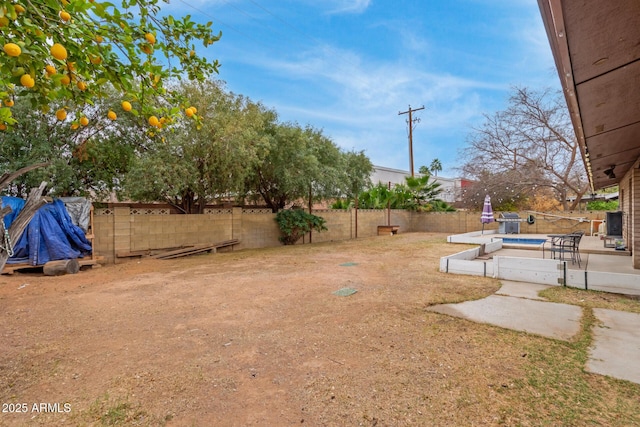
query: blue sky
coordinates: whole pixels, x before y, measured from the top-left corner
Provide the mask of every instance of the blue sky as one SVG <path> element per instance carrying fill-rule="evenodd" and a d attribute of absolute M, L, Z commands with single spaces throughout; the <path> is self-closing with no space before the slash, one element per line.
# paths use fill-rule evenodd
<path fill-rule="evenodd" d="M 472 127 L 481 123 L 483 113 L 491 114 L 505 107 L 510 87 L 520 85 L 535 89 L 560 87 L 536 0 L 171 0 L 167 12 L 177 15 L 190 14 L 194 19 L 213 22 L 213 28 L 223 32 L 221 40 L 199 54 L 218 59 L 221 65 L 219 76 L 232 92 L 244 95 L 278 112 L 280 121 L 309 125 L 321 130 L 344 150 L 363 150 L 375 165 L 409 170 L 407 115 L 397 114 L 408 109 L 426 107 L 413 115 L 420 119 L 413 131 L 414 168 L 428 164 L 437 157 L 444 166 L 440 176 L 453 177 L 459 175 L 454 168 L 460 164 L 460 152 Z"/>

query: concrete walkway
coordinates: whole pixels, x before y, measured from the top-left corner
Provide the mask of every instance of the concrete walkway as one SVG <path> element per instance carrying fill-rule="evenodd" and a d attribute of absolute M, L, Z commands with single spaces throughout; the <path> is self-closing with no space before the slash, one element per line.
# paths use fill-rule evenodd
<path fill-rule="evenodd" d="M 640 353 L 640 314 L 604 309 L 594 309 L 595 316 L 602 323 L 594 328 L 594 341 L 586 367 L 587 371 L 630 381 L 640 384 L 640 364 L 638 360 Z"/>
<path fill-rule="evenodd" d="M 503 285 L 497 293 L 481 300 L 464 302 L 457 304 L 446 304 L 429 307 L 430 311 L 515 330 L 522 331 L 554 339 L 569 340 L 579 332 L 582 310 L 579 306 L 549 302 L 540 297 L 537 293 L 551 286 L 519 282 L 502 281 Z M 640 364 L 637 359 L 640 352 L 640 314 L 601 309 L 594 309 L 594 313 L 600 324 L 595 326 L 592 345 L 586 371 L 626 380 L 640 384 Z"/>

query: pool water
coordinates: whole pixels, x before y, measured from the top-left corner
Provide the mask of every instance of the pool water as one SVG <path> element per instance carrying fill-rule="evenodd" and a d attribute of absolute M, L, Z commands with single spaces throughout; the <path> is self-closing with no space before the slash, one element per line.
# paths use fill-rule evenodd
<path fill-rule="evenodd" d="M 539 245 L 545 242 L 546 241 L 545 239 L 523 238 L 502 238 L 503 242 L 503 243 L 510 244 L 520 244 Z"/>

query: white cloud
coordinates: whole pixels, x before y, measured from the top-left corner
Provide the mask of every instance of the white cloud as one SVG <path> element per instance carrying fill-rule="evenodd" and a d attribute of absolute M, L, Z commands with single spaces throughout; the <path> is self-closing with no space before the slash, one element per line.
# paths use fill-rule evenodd
<path fill-rule="evenodd" d="M 417 128 L 416 137 L 420 139 L 420 149 L 432 156 L 436 153 L 457 151 L 450 146 L 438 146 L 433 137 L 438 136 L 439 141 L 449 138 L 465 139 L 459 134 L 468 132 L 469 125 L 479 119 L 483 110 L 482 91 L 504 91 L 504 85 L 464 78 L 448 73 L 435 73 L 412 67 L 407 67 L 403 60 L 374 61 L 353 52 L 326 46 L 305 52 L 294 58 L 283 58 L 247 56 L 244 60 L 266 71 L 262 74 L 282 81 L 282 85 L 300 97 L 283 97 L 275 93 L 263 102 L 275 109 L 284 121 L 290 120 L 320 128 L 342 148 L 364 150 L 374 163 L 394 167 L 407 168 L 407 147 L 406 115 L 400 116 L 399 111 L 406 111 L 409 104 L 414 108 L 425 106 L 425 110 L 414 116 L 423 119 Z M 416 163 L 428 161 L 417 157 L 419 150 L 416 145 Z M 442 162 L 449 161 L 445 154 L 437 154 Z M 315 88 L 312 95 L 306 91 L 309 87 Z"/>
<path fill-rule="evenodd" d="M 372 0 L 333 0 L 325 2 L 326 5 L 330 7 L 329 14 L 338 14 L 351 13 L 358 14 L 362 13 L 367 10 Z"/>
<path fill-rule="evenodd" d="M 354 48 L 339 48 L 329 43 L 320 44 L 316 39 L 295 39 L 277 49 L 243 50 L 236 47 L 228 59 L 244 72 L 251 75 L 251 85 L 239 90 L 254 99 L 256 93 L 264 104 L 275 109 L 282 120 L 308 124 L 321 129 L 344 149 L 364 149 L 374 163 L 392 167 L 408 168 L 406 117 L 397 115 L 410 105 L 414 108 L 427 107 L 414 116 L 422 119 L 414 134 L 417 142 L 415 147 L 416 167 L 438 157 L 446 168 L 456 163 L 458 149 L 471 127 L 482 121 L 482 114 L 500 108 L 512 84 L 536 85 L 541 79 L 540 64 L 551 57 L 540 18 L 529 13 L 506 18 L 507 29 L 504 46 L 498 37 L 492 49 L 469 49 L 463 37 L 450 44 L 428 36 L 431 32 L 420 31 L 420 25 L 411 28 L 381 19 L 368 27 L 384 27 L 388 36 L 385 55 L 375 57 Z M 321 4 L 307 0 L 308 4 L 334 11 L 362 13 L 371 5 L 370 1 L 327 0 Z M 485 41 L 494 38 L 495 29 L 488 33 L 481 33 Z M 526 0 L 528 12 L 534 12 L 535 1 Z M 513 69 L 518 69 L 519 81 L 512 81 Z"/>
<path fill-rule="evenodd" d="M 358 99 L 370 99 L 383 92 L 386 96 L 392 95 L 394 91 L 410 85 L 416 83 L 420 86 L 428 85 L 436 88 L 444 87 L 448 90 L 452 87 L 490 87 L 485 83 L 454 76 L 450 74 L 434 74 L 411 67 L 407 67 L 402 59 L 396 62 L 382 61 L 370 62 L 354 52 L 343 50 L 325 45 L 319 48 L 307 52 L 294 59 L 252 58 L 255 65 L 260 65 L 275 72 L 284 73 L 296 78 L 304 78 L 316 81 L 323 80 L 339 85 L 340 91 L 349 90 L 350 94 L 358 93 Z M 405 88 L 402 90 L 413 91 L 415 89 Z"/>

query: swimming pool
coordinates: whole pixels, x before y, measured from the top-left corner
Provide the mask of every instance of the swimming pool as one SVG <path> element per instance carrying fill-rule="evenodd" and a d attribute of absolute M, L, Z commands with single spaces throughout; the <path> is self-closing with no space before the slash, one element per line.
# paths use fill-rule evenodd
<path fill-rule="evenodd" d="M 538 245 L 543 244 L 546 240 L 547 239 L 525 238 L 503 238 L 502 237 L 503 243 L 510 244 L 515 244 L 534 245 Z"/>

